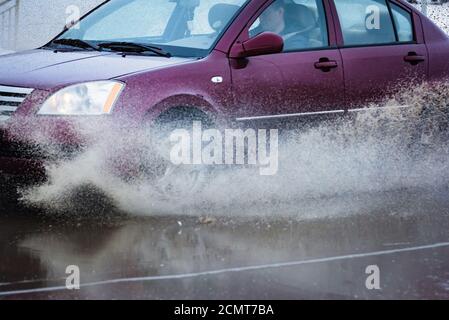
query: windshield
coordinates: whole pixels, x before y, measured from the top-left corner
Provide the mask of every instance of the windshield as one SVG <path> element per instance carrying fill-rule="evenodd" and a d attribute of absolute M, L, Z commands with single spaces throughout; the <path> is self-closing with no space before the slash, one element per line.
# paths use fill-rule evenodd
<path fill-rule="evenodd" d="M 110 0 L 94 11 L 61 35 L 58 39 L 79 39 L 96 45 L 106 42 L 122 42 L 143 44 L 156 46 L 176 56 L 194 56 L 201 57 L 208 53 L 237 13 L 248 0 Z"/>

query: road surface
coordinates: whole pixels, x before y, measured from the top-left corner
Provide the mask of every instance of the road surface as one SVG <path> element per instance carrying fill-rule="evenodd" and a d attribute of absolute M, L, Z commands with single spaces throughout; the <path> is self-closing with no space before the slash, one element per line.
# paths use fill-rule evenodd
<path fill-rule="evenodd" d="M 385 193 L 350 195 L 333 199 L 314 200 L 316 209 L 328 210 L 329 204 L 351 203 L 346 214 L 334 217 L 297 219 L 290 217 L 273 219 L 250 217 L 216 217 L 207 219 L 203 216 L 138 217 L 110 212 L 100 217 L 51 216 L 47 213 L 15 207 L 4 203 L 0 211 L 0 299 L 98 299 L 319 299 L 449 299 L 449 200 L 446 187 L 439 190 L 403 190 Z M 65 287 L 66 268 L 71 264 L 80 267 L 81 290 L 68 291 Z M 367 289 L 367 266 L 378 266 L 380 289 Z"/>

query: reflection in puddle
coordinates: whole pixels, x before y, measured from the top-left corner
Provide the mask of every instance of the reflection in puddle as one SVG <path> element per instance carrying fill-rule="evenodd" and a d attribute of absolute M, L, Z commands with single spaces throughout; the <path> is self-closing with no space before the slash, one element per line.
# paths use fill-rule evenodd
<path fill-rule="evenodd" d="M 368 253 L 419 246 L 448 241 L 448 199 L 441 193 L 409 192 L 358 198 L 368 209 L 363 215 L 349 212 L 347 217 L 298 220 L 220 218 L 205 225 L 192 217 L 150 218 L 114 218 L 106 222 L 87 219 L 59 222 L 46 218 L 0 218 L 0 248 L 4 255 L 0 268 L 0 283 L 39 279 L 33 283 L 18 283 L 0 286 L 0 291 L 6 291 L 59 286 L 64 285 L 65 268 L 69 265 L 80 266 L 82 284 L 115 279 L 180 275 L 233 268 L 242 268 L 288 262 Z M 330 259 L 313 263 L 257 269 L 234 270 L 215 274 L 204 274 L 197 277 L 165 278 L 154 281 L 134 281 L 85 287 L 76 292 L 58 291 L 22 295 L 15 297 L 54 298 L 68 297 L 87 298 L 188 298 L 381 298 L 448 298 L 449 263 L 447 246 L 409 252 L 396 252 L 391 254 L 359 256 L 342 259 Z M 365 288 L 365 267 L 375 264 L 379 266 L 382 274 L 382 291 L 370 291 Z"/>

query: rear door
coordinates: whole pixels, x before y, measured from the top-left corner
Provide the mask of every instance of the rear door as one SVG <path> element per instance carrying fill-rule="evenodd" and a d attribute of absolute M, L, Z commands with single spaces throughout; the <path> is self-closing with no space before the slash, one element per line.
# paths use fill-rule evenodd
<path fill-rule="evenodd" d="M 237 41 L 243 41 L 265 30 L 260 30 L 260 15 L 268 11 L 280 1 L 284 11 L 286 27 L 290 34 L 298 33 L 299 37 L 305 41 L 290 41 L 294 38 L 282 34 L 285 44 L 283 53 L 265 55 L 247 58 L 242 67 L 232 67 L 233 91 L 237 108 L 235 112 L 237 120 L 241 122 L 259 120 L 266 122 L 284 122 L 288 119 L 294 121 L 315 115 L 326 114 L 343 114 L 342 107 L 344 103 L 344 91 L 343 68 L 340 52 L 336 46 L 336 39 L 332 21 L 326 20 L 332 17 L 327 1 L 317 0 L 295 0 L 291 2 L 280 0 L 266 2 L 266 6 L 250 21 Z M 231 61 L 231 65 L 237 61 Z"/>
<path fill-rule="evenodd" d="M 426 46 L 423 42 L 421 28 L 418 17 L 413 14 L 408 8 L 395 1 L 383 0 L 330 0 L 332 6 L 337 27 L 337 36 L 343 61 L 346 93 L 349 110 L 367 106 L 372 103 L 377 103 L 385 99 L 385 97 L 417 83 L 427 80 L 428 71 L 427 54 Z"/>

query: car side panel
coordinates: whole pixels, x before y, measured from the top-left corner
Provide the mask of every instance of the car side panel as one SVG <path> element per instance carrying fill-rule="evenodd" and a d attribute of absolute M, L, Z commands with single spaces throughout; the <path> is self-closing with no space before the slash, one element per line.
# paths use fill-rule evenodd
<path fill-rule="evenodd" d="M 388 95 L 410 87 L 412 85 L 423 82 L 427 80 L 428 67 L 427 62 L 423 62 L 417 65 L 412 65 L 404 61 L 404 57 L 410 52 L 416 52 L 416 54 L 427 57 L 427 51 L 425 44 L 406 44 L 404 45 L 378 46 L 368 47 L 342 48 L 341 51 L 345 67 L 346 98 L 349 107 L 356 108 L 366 106 L 370 103 L 375 103 L 383 101 Z"/>
<path fill-rule="evenodd" d="M 245 68 L 232 70 L 233 78 L 233 88 L 235 96 L 238 116 L 243 117 L 266 116 L 329 111 L 341 108 L 344 98 L 343 68 L 339 51 L 334 49 L 314 51 L 282 53 L 248 58 L 248 63 Z M 327 72 L 317 69 L 314 64 L 324 58 L 337 62 L 338 67 Z"/>
<path fill-rule="evenodd" d="M 429 58 L 429 79 L 433 81 L 445 80 L 449 79 L 449 36 L 445 33 L 428 18 L 424 16 L 420 16 L 422 23 L 424 36 L 428 52 Z"/>
<path fill-rule="evenodd" d="M 226 54 L 215 50 L 207 57 L 190 63 L 133 75 L 118 78 L 127 84 L 127 88 L 115 109 L 115 116 L 120 117 L 131 117 L 140 121 L 147 121 L 155 118 L 161 113 L 172 107 L 182 107 L 186 106 L 195 107 L 205 112 L 223 119 L 229 117 L 232 110 L 231 77 L 230 68 Z"/>
<path fill-rule="evenodd" d="M 328 26 L 329 47 L 328 48 L 264 55 L 242 59 L 236 64 L 243 64 L 239 68 L 231 68 L 237 119 L 246 121 L 259 118 L 276 119 L 280 116 L 282 121 L 286 120 L 285 116 L 298 119 L 309 113 L 324 113 L 341 109 L 344 99 L 343 66 L 340 53 L 336 46 L 335 26 L 329 6 L 328 0 L 323 0 Z M 266 1 L 246 22 L 241 24 L 242 28 L 236 41 L 244 42 L 249 39 L 248 29 L 259 15 L 273 2 Z M 325 58 L 336 62 L 338 67 L 325 72 L 314 67 L 316 63 Z M 237 62 L 230 59 L 232 67 Z"/>
<path fill-rule="evenodd" d="M 348 109 L 353 109 L 365 107 L 372 103 L 378 103 L 384 100 L 389 95 L 397 92 L 413 85 L 427 81 L 429 69 L 427 48 L 424 43 L 422 28 L 419 17 L 414 9 L 400 1 L 391 1 L 405 7 L 409 8 L 412 13 L 415 30 L 416 43 L 402 43 L 379 45 L 349 47 L 345 47 L 341 26 L 335 4 L 332 0 L 329 1 L 336 27 L 337 41 L 342 56 L 344 67 L 345 88 L 346 104 Z M 405 62 L 404 57 L 411 53 L 416 53 L 417 55 L 424 56 L 426 60 L 416 65 Z"/>

